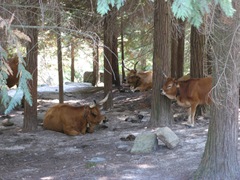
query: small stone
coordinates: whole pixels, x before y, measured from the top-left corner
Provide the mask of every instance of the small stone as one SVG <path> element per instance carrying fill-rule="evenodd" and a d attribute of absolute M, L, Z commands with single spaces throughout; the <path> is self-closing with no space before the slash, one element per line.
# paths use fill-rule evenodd
<path fill-rule="evenodd" d="M 136 153 L 134 154 L 141 153 L 150 153 L 156 150 L 158 146 L 158 143 L 156 134 L 149 132 L 145 133 L 144 133 L 137 136 L 134 142 L 134 144 L 131 150 L 131 153 Z"/>
<path fill-rule="evenodd" d="M 176 147 L 180 141 L 178 137 L 170 128 L 166 127 L 161 127 L 163 128 L 159 128 L 156 132 L 157 137 L 170 149 L 172 149 Z"/>
<path fill-rule="evenodd" d="M 11 123 L 9 119 L 5 119 L 2 121 L 2 125 L 5 126 L 5 127 L 14 125 L 14 123 L 12 121 Z"/>

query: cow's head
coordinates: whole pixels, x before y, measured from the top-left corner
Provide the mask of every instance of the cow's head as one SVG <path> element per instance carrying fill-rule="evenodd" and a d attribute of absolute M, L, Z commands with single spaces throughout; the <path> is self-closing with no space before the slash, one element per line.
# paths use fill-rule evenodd
<path fill-rule="evenodd" d="M 128 76 L 127 79 L 127 84 L 129 84 L 129 85 L 134 87 L 134 88 L 140 85 L 141 81 L 141 78 L 137 75 L 131 75 L 133 76 Z"/>
<path fill-rule="evenodd" d="M 105 115 L 101 114 L 100 107 L 101 106 L 107 101 L 109 94 L 110 93 L 108 93 L 105 98 L 97 103 L 96 102 L 95 100 L 94 103 L 90 105 L 88 110 L 85 111 L 89 111 L 86 114 L 87 117 L 86 117 L 89 129 L 88 128 L 88 132 L 90 132 L 90 133 L 94 131 L 94 127 L 99 124 L 101 124 L 107 122 L 107 119 Z"/>
<path fill-rule="evenodd" d="M 123 66 L 128 70 L 128 73 L 126 79 L 127 84 L 129 84 L 131 86 L 137 87 L 136 86 L 140 78 L 141 77 L 137 76 L 137 73 L 136 66 L 138 63 L 137 61 L 134 65 L 134 69 L 131 69 L 133 70 L 126 68 L 128 67 Z"/>
<path fill-rule="evenodd" d="M 179 86 L 177 80 L 176 80 L 173 78 L 167 78 L 167 79 L 161 90 L 160 89 L 161 94 L 166 96 L 170 99 L 175 99 L 177 95 L 178 88 Z"/>

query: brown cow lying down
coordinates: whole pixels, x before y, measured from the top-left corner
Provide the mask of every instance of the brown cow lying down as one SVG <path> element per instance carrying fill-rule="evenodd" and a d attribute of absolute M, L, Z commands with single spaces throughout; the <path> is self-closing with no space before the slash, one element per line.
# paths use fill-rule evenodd
<path fill-rule="evenodd" d="M 129 84 L 132 89 L 133 92 L 138 91 L 142 92 L 145 91 L 152 89 L 152 71 L 146 71 L 138 72 L 135 70 L 130 70 L 128 74 L 126 79 L 128 84 Z"/>
<path fill-rule="evenodd" d="M 161 94 L 167 96 L 169 99 L 177 101 L 178 105 L 189 108 L 187 125 L 191 126 L 192 128 L 194 125 L 194 119 L 197 106 L 203 104 L 210 104 L 211 100 L 209 96 L 209 93 L 212 87 L 212 79 L 211 77 L 208 77 L 204 78 L 198 78 L 194 79 L 194 78 L 186 80 L 187 81 L 178 81 L 173 78 L 167 78 L 167 80 L 163 86 L 161 90 Z"/>
<path fill-rule="evenodd" d="M 101 114 L 99 107 L 108 100 L 109 92 L 106 97 L 98 103 L 95 102 L 95 100 L 93 105 L 89 105 L 77 107 L 72 106 L 68 104 L 59 104 L 52 107 L 46 112 L 43 122 L 43 127 L 46 129 L 64 133 L 68 135 L 75 135 L 84 134 L 88 132 L 92 133 L 94 131 L 94 127 L 99 124 L 103 122 L 106 118 L 105 116 Z"/>

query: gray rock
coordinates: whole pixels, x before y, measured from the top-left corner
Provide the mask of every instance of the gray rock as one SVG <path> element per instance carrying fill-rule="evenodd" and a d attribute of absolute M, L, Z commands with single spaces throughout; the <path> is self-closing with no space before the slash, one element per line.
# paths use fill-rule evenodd
<path fill-rule="evenodd" d="M 170 128 L 166 127 L 161 127 L 163 128 L 159 128 L 156 132 L 157 137 L 170 149 L 172 149 L 176 147 L 179 143 L 180 141 L 178 137 Z"/>
<path fill-rule="evenodd" d="M 131 153 L 137 154 L 142 153 L 150 153 L 156 150 L 158 146 L 158 143 L 156 134 L 149 132 L 145 133 L 144 133 L 137 136 L 134 142 L 134 144 L 131 150 Z"/>

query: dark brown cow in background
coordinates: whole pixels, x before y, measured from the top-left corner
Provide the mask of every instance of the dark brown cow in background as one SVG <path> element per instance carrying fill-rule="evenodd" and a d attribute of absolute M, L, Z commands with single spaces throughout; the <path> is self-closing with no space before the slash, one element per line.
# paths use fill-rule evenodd
<path fill-rule="evenodd" d="M 84 134 L 88 132 L 92 133 L 94 131 L 94 127 L 104 121 L 107 118 L 105 116 L 101 114 L 100 110 L 100 106 L 107 101 L 109 94 L 109 92 L 106 97 L 98 103 L 97 104 L 94 100 L 94 104 L 90 105 L 76 107 L 68 104 L 59 104 L 52 107 L 46 112 L 43 122 L 43 127 L 46 129 L 64 133 L 68 135 L 75 135 Z"/>
<path fill-rule="evenodd" d="M 152 71 L 142 71 L 138 72 L 136 69 L 136 68 L 137 63 L 135 63 L 134 68 L 135 69 L 131 70 L 125 67 L 129 72 L 128 73 L 126 79 L 127 85 L 128 83 L 133 92 L 138 91 L 142 92 L 145 91 L 152 89 Z"/>
<path fill-rule="evenodd" d="M 199 105 L 206 104 L 210 104 L 211 100 L 209 96 L 210 91 L 212 88 L 212 77 L 208 77 L 204 78 L 194 78 L 183 81 L 179 81 L 174 79 L 175 78 L 167 78 L 167 80 L 163 86 L 161 90 L 161 94 L 167 96 L 169 99 L 177 101 L 178 105 L 189 108 L 187 125 L 191 126 L 192 128 L 194 125 L 194 120 L 197 106 Z"/>
<path fill-rule="evenodd" d="M 14 86 L 15 85 L 19 86 L 18 85 L 19 80 L 18 71 L 18 65 L 19 63 L 17 55 L 16 57 L 15 57 L 8 59 L 8 64 L 11 69 L 11 72 L 9 72 L 7 80 L 7 86 L 10 88 Z"/>

